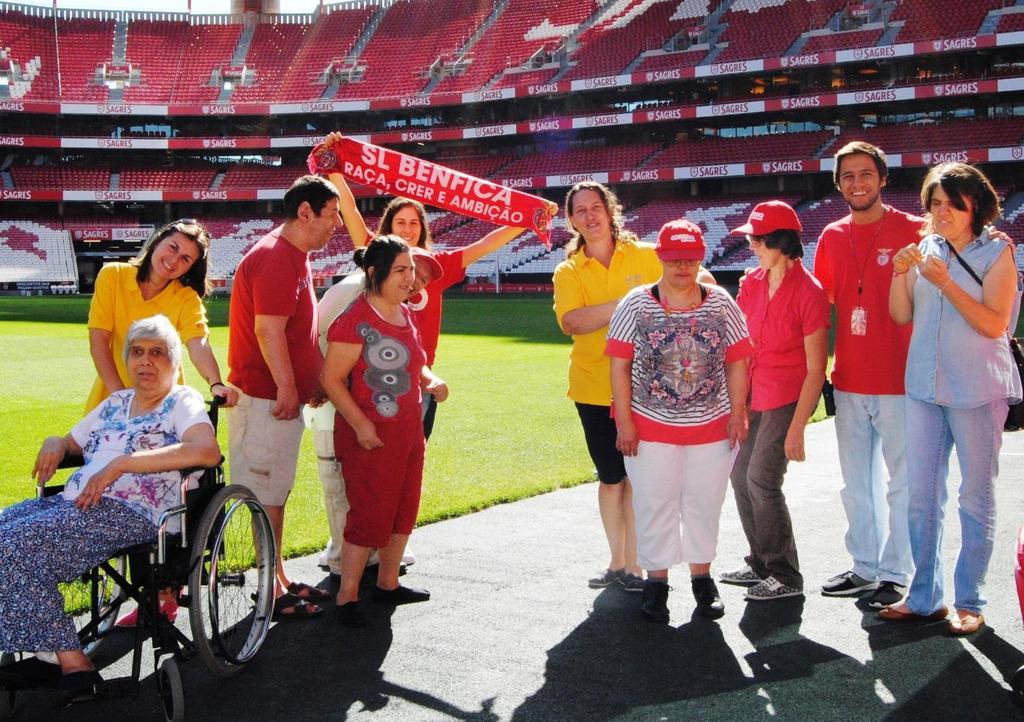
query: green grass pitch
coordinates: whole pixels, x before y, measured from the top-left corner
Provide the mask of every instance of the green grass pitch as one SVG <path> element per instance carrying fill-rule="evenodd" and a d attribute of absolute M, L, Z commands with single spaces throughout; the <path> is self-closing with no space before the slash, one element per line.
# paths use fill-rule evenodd
<path fill-rule="evenodd" d="M 572 403 L 565 397 L 569 343 L 556 327 L 549 297 L 455 297 L 446 299 L 444 324 L 435 371 L 450 384 L 451 398 L 439 407 L 435 431 L 428 448 L 419 523 L 427 523 L 592 479 L 593 473 Z M 30 474 L 37 449 L 45 435 L 66 433 L 79 418 L 94 373 L 88 350 L 86 325 L 89 297 L 0 298 L 0 414 L 0 508 L 35 493 Z M 305 435 L 296 486 L 287 508 L 285 551 L 289 556 L 321 549 L 329 535 L 311 440 Z M 212 341 L 223 370 L 226 374 L 227 328 L 227 299 L 214 299 L 209 303 Z M 186 359 L 186 378 L 192 382 L 199 377 Z M 226 450 L 226 423 L 219 430 L 222 449 Z"/>

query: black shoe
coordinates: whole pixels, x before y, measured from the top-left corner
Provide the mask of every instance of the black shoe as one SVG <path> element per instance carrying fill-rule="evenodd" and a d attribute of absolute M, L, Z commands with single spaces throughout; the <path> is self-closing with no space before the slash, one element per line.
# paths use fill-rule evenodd
<path fill-rule="evenodd" d="M 335 605 L 335 612 L 337 620 L 344 626 L 349 627 L 366 627 L 366 622 L 358 601 L 353 601 L 340 605 Z"/>
<path fill-rule="evenodd" d="M 398 605 L 424 602 L 430 600 L 430 593 L 426 590 L 408 587 L 400 585 L 393 590 L 386 590 L 379 587 L 374 587 L 373 594 L 373 598 L 375 602 L 394 605 Z"/>
<path fill-rule="evenodd" d="M 59 703 L 65 705 L 91 700 L 95 697 L 97 686 L 102 684 L 104 680 L 96 670 L 82 670 L 62 675 L 57 687 Z"/>
<path fill-rule="evenodd" d="M 664 624 L 668 623 L 670 614 L 667 605 L 669 590 L 669 585 L 664 581 L 653 580 L 649 578 L 643 582 L 641 609 L 642 616 L 649 621 Z"/>
<path fill-rule="evenodd" d="M 29 657 L 21 660 L 0 666 L 0 689 L 15 690 L 43 686 L 49 686 L 57 684 L 61 679 L 61 669 L 59 665 L 46 662 L 36 657 Z"/>
<path fill-rule="evenodd" d="M 882 609 L 888 606 L 899 603 L 906 596 L 907 590 L 906 586 L 900 585 L 891 581 L 882 581 L 870 597 L 868 602 L 868 606 L 875 609 Z"/>
<path fill-rule="evenodd" d="M 375 585 L 377 579 L 379 567 L 378 563 L 367 565 L 364 570 L 360 582 L 361 586 Z M 399 569 L 399 577 L 406 575 L 407 571 L 407 566 L 405 563 L 401 563 Z"/>
<path fill-rule="evenodd" d="M 624 569 L 615 570 L 605 569 L 593 577 L 588 580 L 588 587 L 594 589 L 605 588 L 620 580 L 625 571 Z"/>
<path fill-rule="evenodd" d="M 692 578 L 691 583 L 693 594 L 697 604 L 697 613 L 702 616 L 715 619 L 722 617 L 725 611 L 724 605 L 721 600 L 714 580 L 710 576 Z"/>

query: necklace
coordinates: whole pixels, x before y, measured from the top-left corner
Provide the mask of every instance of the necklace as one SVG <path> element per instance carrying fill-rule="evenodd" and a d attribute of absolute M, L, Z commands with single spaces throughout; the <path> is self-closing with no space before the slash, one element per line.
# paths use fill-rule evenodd
<path fill-rule="evenodd" d="M 706 293 L 702 285 L 697 284 L 693 290 L 687 293 L 691 299 L 696 293 L 696 298 L 692 301 L 687 299 L 680 305 L 670 307 L 667 295 L 661 292 L 660 283 L 653 288 L 658 292 L 653 294 L 668 314 L 677 311 L 687 311 L 696 309 L 705 298 Z"/>

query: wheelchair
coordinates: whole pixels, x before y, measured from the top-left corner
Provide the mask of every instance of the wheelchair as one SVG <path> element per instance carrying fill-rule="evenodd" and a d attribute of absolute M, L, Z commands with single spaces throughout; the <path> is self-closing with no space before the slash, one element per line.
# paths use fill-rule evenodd
<path fill-rule="evenodd" d="M 181 503 L 161 514 L 156 541 L 119 550 L 111 559 L 86 572 L 79 580 L 61 587 L 71 608 L 80 608 L 75 620 L 83 650 L 91 659 L 114 634 L 129 634 L 115 625 L 123 605 L 133 600 L 139 609 L 132 647 L 131 676 L 106 680 L 78 698 L 61 700 L 67 704 L 93 699 L 138 696 L 144 643 L 151 640 L 157 687 L 166 721 L 179 722 L 185 718 L 185 701 L 180 665 L 197 655 L 212 674 L 225 679 L 238 673 L 259 652 L 272 620 L 276 573 L 276 542 L 266 511 L 250 490 L 243 486 L 224 484 L 223 460 L 214 468 L 181 470 Z M 190 636 L 161 613 L 160 595 L 170 590 L 187 613 Z M 0 722 L 13 719 L 17 711 L 17 690 L 0 688 Z M 52 485 L 39 490 L 44 497 L 59 493 L 64 486 Z M 209 415 L 216 429 L 218 405 L 212 402 Z M 15 661 L 13 655 L 4 654 L 0 665 Z M 64 460 L 63 468 L 74 466 L 76 460 Z"/>

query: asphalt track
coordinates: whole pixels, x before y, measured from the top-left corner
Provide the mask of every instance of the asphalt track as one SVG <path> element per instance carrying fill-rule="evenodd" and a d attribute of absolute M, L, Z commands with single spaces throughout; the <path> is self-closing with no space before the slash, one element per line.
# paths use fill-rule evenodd
<path fill-rule="evenodd" d="M 839 498 L 840 480 L 833 423 L 823 422 L 808 428 L 809 462 L 791 465 L 786 486 L 808 593 L 804 598 L 745 604 L 741 588 L 721 585 L 728 613 L 717 622 L 691 616 L 693 605 L 686 573 L 676 571 L 669 626 L 652 625 L 639 618 L 637 597 L 618 588 L 590 591 L 584 581 L 606 561 L 593 483 L 420 528 L 412 536 L 418 560 L 405 580 L 433 591 L 431 602 L 389 610 L 373 609 L 367 629 L 342 629 L 329 612 L 315 620 L 275 624 L 258 658 L 232 680 L 214 679 L 197 658 L 183 667 L 188 720 L 514 720 L 884 720 L 1024 720 L 1009 691 L 1009 679 L 1024 662 L 1024 627 L 1013 579 L 1015 533 L 1024 520 L 1024 433 L 1005 434 L 998 488 L 999 524 L 988 584 L 987 629 L 967 639 L 951 638 L 943 624 L 881 623 L 862 601 L 821 597 L 816 585 L 850 566 L 842 543 L 846 525 Z M 76 720 L 161 719 L 150 656 L 143 664 L 144 682 L 138 698 L 100 701 L 56 711 L 42 691 L 21 694 L 19 719 Z M 717 570 L 740 564 L 745 544 L 730 492 L 722 519 Z M 311 557 L 288 562 L 294 578 L 328 582 Z M 960 541 L 955 507 L 948 508 L 944 558 L 951 561 Z M 124 658 L 105 670 L 108 678 L 127 671 Z"/>

